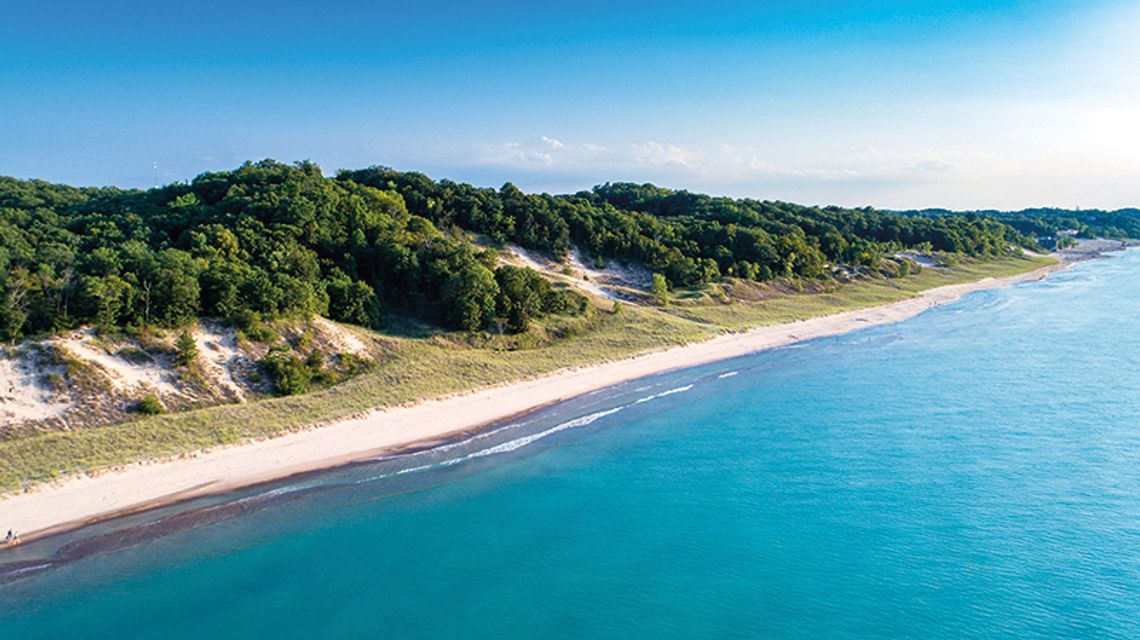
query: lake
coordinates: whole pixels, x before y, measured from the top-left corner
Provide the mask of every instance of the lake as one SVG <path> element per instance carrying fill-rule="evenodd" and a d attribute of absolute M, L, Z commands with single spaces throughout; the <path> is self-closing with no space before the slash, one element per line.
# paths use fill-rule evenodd
<path fill-rule="evenodd" d="M 29 562 L 25 576 L 0 587 L 0 626 L 6 638 L 466 638 L 1138 638 L 1140 630 L 1140 251 L 1130 251 L 1015 287 L 976 293 L 908 320 L 634 382 L 555 406 L 447 447 L 332 471 L 116 522 L 0 556 Z"/>

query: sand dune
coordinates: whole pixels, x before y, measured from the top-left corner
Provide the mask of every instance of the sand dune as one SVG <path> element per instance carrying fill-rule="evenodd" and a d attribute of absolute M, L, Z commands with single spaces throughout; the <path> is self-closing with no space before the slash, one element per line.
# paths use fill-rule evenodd
<path fill-rule="evenodd" d="M 51 387 L 45 381 L 49 374 L 62 372 L 63 367 L 57 367 L 47 370 L 37 364 L 27 355 L 13 355 L 0 350 L 0 427 L 61 416 L 72 406 L 70 402 L 60 399 Z"/>
<path fill-rule="evenodd" d="M 404 407 L 385 409 L 323 427 L 267 440 L 220 449 L 175 461 L 134 465 L 93 477 L 79 477 L 0 499 L 0 529 L 15 528 L 27 537 L 73 527 L 111 514 L 193 496 L 235 488 L 303 472 L 336 466 L 414 444 L 428 442 L 551 403 L 643 376 L 739 356 L 801 340 L 839 334 L 876 324 L 898 321 L 971 292 L 1039 278 L 1064 266 L 1057 265 L 1024 274 L 932 289 L 919 296 L 886 305 L 721 336 L 711 340 L 600 365 L 566 370 L 547 376 Z"/>
<path fill-rule="evenodd" d="M 92 343 L 94 330 L 86 330 L 51 341 L 82 360 L 97 366 L 106 374 L 108 382 L 119 392 L 129 392 L 137 390 L 141 392 L 153 392 L 163 395 L 174 395 L 180 393 L 175 383 L 176 377 L 167 367 L 155 362 L 141 363 L 128 361 L 121 357 L 110 354 Z"/>

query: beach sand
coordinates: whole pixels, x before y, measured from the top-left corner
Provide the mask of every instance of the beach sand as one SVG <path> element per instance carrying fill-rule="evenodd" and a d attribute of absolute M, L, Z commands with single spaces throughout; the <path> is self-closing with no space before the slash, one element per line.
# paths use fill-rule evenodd
<path fill-rule="evenodd" d="M 935 288 L 912 298 L 880 306 L 719 336 L 710 340 L 599 365 L 569 369 L 546 376 L 396 408 L 383 409 L 322 427 L 260 441 L 216 449 L 176 460 L 136 464 L 91 476 L 76 477 L 0 498 L 0 530 L 16 529 L 25 541 L 127 513 L 211 493 L 221 492 L 303 473 L 339 466 L 404 448 L 429 444 L 536 408 L 636 378 L 739 356 L 803 340 L 840 334 L 873 325 L 900 321 L 937 305 L 953 301 L 968 293 L 1038 279 L 1068 265 L 1064 263 L 1017 275 Z"/>

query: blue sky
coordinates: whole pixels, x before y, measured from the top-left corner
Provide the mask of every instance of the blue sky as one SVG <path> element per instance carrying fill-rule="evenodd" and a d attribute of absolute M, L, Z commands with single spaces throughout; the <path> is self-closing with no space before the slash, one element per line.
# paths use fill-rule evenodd
<path fill-rule="evenodd" d="M 509 180 L 528 190 L 573 191 L 609 180 L 645 181 L 714 193 L 821 204 L 892 207 L 1016 208 L 1043 205 L 1097 207 L 1140 206 L 1140 7 L 1131 2 L 830 1 L 722 2 L 535 3 L 500 0 L 480 3 L 240 2 L 6 2 L 0 6 L 0 174 L 88 185 L 151 186 L 156 162 L 160 182 L 188 179 L 203 171 L 231 168 L 247 159 L 316 160 L 326 171 L 382 164 L 495 187 Z"/>

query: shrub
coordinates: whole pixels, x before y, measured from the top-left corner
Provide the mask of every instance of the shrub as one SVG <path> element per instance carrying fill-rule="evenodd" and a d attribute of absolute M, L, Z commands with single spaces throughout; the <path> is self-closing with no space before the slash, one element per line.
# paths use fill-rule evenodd
<path fill-rule="evenodd" d="M 307 356 L 305 362 L 306 366 L 313 372 L 319 372 L 323 369 L 324 361 L 323 355 L 318 350 L 312 350 Z"/>
<path fill-rule="evenodd" d="M 259 343 L 271 343 L 276 341 L 278 337 L 276 333 L 269 327 L 263 323 L 261 314 L 255 311 L 249 310 L 243 310 L 236 314 L 233 320 L 240 330 L 241 334 L 251 341 Z"/>
<path fill-rule="evenodd" d="M 359 374 L 370 370 L 374 364 L 371 359 L 363 358 L 356 354 L 347 352 L 338 354 L 337 359 L 339 366 L 344 370 L 345 374 L 350 376 Z"/>
<path fill-rule="evenodd" d="M 297 337 L 296 342 L 296 349 L 303 351 L 309 349 L 313 343 L 313 339 L 309 330 L 306 330 Z"/>
<path fill-rule="evenodd" d="M 148 395 L 139 400 L 135 406 L 135 411 L 144 415 L 158 415 L 164 413 L 165 409 L 160 400 L 155 395 Z"/>
<path fill-rule="evenodd" d="M 669 301 L 668 298 L 668 287 L 666 279 L 661 273 L 654 273 L 652 276 L 651 291 L 654 301 L 657 306 L 667 306 Z"/>
<path fill-rule="evenodd" d="M 273 383 L 276 393 L 280 395 L 293 395 L 304 393 L 308 388 L 313 376 L 313 371 L 306 363 L 296 356 L 275 353 L 262 360 L 261 365 Z"/>

